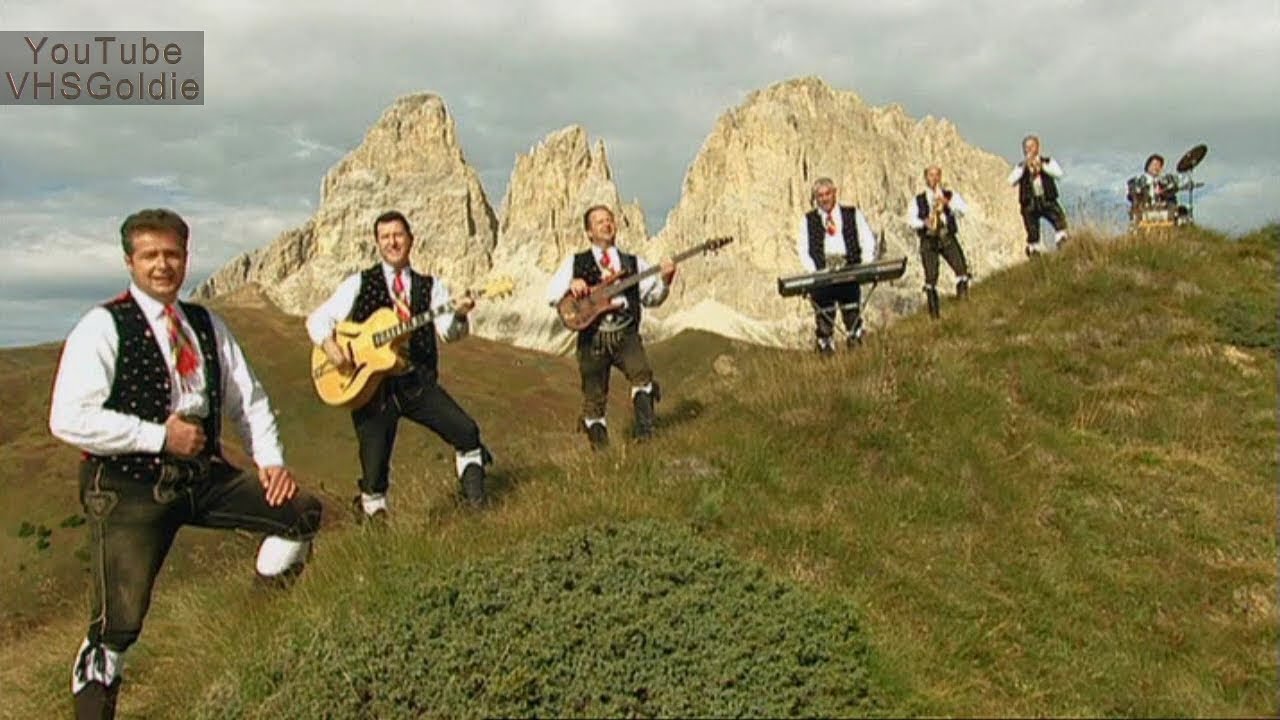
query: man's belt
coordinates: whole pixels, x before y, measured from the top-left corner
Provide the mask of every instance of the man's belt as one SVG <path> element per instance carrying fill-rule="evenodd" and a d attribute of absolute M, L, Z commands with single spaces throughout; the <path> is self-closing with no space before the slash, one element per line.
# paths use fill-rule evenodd
<path fill-rule="evenodd" d="M 160 474 L 153 488 L 153 495 L 156 501 L 163 504 L 171 503 L 183 491 L 204 481 L 209 477 L 212 459 L 208 456 L 199 456 L 195 458 L 180 458 L 172 456 L 164 456 L 161 463 Z"/>
<path fill-rule="evenodd" d="M 211 465 L 211 456 L 199 456 L 195 458 L 180 458 L 173 456 L 163 456 L 158 483 L 167 483 L 179 486 L 183 486 L 200 482 L 209 476 Z"/>

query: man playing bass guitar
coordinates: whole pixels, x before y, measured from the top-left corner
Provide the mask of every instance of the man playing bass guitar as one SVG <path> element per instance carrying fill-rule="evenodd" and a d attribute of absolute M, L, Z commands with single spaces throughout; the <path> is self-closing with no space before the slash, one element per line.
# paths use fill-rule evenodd
<path fill-rule="evenodd" d="M 665 257 L 660 266 L 661 272 L 631 287 L 614 300 L 615 309 L 603 314 L 592 324 L 578 332 L 576 353 L 584 397 L 582 421 L 592 449 L 601 449 L 608 444 L 606 409 L 610 371 L 615 366 L 619 367 L 631 385 L 631 395 L 634 411 L 634 436 L 642 441 L 653 434 L 655 416 L 654 403 L 661 397 L 639 333 L 642 306 L 656 307 L 665 301 L 676 271 L 673 259 Z M 622 252 L 615 246 L 616 226 L 613 211 L 603 204 L 588 208 L 583 217 L 584 227 L 592 247 L 566 259 L 552 279 L 546 296 L 553 308 L 568 294 L 578 297 L 587 296 L 592 287 L 621 275 L 635 275 L 649 270 L 648 262 L 636 256 Z"/>

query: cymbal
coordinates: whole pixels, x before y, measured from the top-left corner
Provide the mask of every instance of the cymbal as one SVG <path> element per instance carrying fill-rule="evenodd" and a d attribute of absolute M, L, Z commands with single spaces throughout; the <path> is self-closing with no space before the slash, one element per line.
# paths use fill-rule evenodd
<path fill-rule="evenodd" d="M 1177 172 L 1182 173 L 1186 173 L 1192 171 L 1203 159 L 1207 153 L 1207 145 L 1200 143 L 1185 153 L 1179 161 L 1177 165 Z"/>

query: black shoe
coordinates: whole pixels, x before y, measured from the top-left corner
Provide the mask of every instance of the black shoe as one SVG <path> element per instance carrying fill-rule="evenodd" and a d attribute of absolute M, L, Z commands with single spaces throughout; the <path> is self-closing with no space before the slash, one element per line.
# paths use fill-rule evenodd
<path fill-rule="evenodd" d="M 111 686 L 105 686 L 99 682 L 90 682 L 73 696 L 75 716 L 76 720 L 112 720 L 115 716 L 118 696 L 122 680 L 117 679 Z"/>
<path fill-rule="evenodd" d="M 655 420 L 654 400 L 650 393 L 642 391 L 635 394 L 633 399 L 634 415 L 634 421 L 633 434 L 634 438 L 641 441 L 648 439 L 653 436 Z"/>
<path fill-rule="evenodd" d="M 966 300 L 968 297 L 969 283 L 969 279 L 960 279 L 956 285 L 956 295 L 958 300 Z"/>
<path fill-rule="evenodd" d="M 486 502 L 485 479 L 485 473 L 482 467 L 473 463 L 466 466 L 460 479 L 462 497 L 470 507 L 481 507 Z"/>
<path fill-rule="evenodd" d="M 940 300 L 936 288 L 927 288 L 925 291 L 929 316 L 934 319 L 940 319 Z"/>
<path fill-rule="evenodd" d="M 597 451 L 605 449 L 609 443 L 607 428 L 604 424 L 595 423 L 586 428 L 586 432 L 592 449 Z"/>

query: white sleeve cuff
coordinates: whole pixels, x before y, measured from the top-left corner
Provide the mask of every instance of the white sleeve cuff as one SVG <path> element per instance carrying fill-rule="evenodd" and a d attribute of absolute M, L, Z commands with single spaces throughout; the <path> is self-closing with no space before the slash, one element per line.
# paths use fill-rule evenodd
<path fill-rule="evenodd" d="M 166 429 L 164 424 L 160 424 L 148 422 L 142 422 L 138 432 L 138 439 L 141 451 L 158 454 L 162 452 L 165 444 L 166 436 Z"/>
<path fill-rule="evenodd" d="M 254 449 L 253 457 L 254 461 L 260 468 L 285 466 L 282 449 L 278 447 L 270 447 L 260 450 Z"/>

